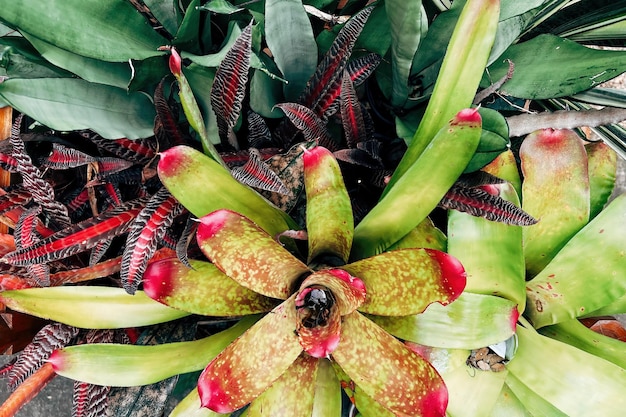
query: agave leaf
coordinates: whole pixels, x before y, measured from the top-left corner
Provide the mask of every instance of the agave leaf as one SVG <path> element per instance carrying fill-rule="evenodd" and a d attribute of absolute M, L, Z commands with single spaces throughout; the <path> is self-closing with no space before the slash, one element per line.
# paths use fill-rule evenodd
<path fill-rule="evenodd" d="M 266 0 L 265 5 L 265 29 L 266 41 L 274 59 L 283 76 L 288 82 L 284 87 L 285 98 L 289 101 L 295 101 L 303 90 L 317 66 L 317 47 L 310 21 L 300 0 Z"/>
<path fill-rule="evenodd" d="M 158 171 L 160 179 L 178 201 L 197 217 L 201 217 L 216 210 L 224 208 L 238 212 L 252 220 L 272 236 L 288 229 L 294 229 L 298 228 L 294 221 L 286 214 L 269 203 L 254 191 L 238 182 L 220 165 L 208 157 L 190 147 L 182 146 L 177 146 L 162 152 L 158 167 Z"/>
<path fill-rule="evenodd" d="M 603 142 L 596 142 L 585 145 L 585 149 L 588 157 L 588 167 L 590 191 L 590 219 L 594 218 L 604 207 L 612 193 L 615 186 L 616 175 L 617 171 L 617 153 Z"/>
<path fill-rule="evenodd" d="M 261 294 L 274 298 L 285 299 L 292 293 L 294 284 L 298 278 L 309 271 L 308 267 L 296 258 L 281 245 L 252 222 L 239 214 L 228 210 L 219 210 L 201 218 L 197 233 L 198 244 L 205 255 L 221 270 L 240 284 Z"/>
<path fill-rule="evenodd" d="M 383 195 L 387 194 L 401 177 L 406 173 L 419 157 L 437 133 L 455 113 L 471 104 L 487 61 L 495 36 L 500 6 L 498 0 L 468 0 L 465 5 L 454 30 L 431 97 L 421 122 L 410 143 L 408 148 L 390 181 Z"/>
<path fill-rule="evenodd" d="M 527 303 L 526 314 L 536 328 L 588 314 L 620 299 L 626 294 L 626 262 L 624 262 L 624 235 L 621 228 L 626 214 L 626 193 L 617 198 L 592 221 L 569 241 L 546 267 L 537 276 L 527 283 Z M 589 285 L 589 277 L 593 277 L 593 286 Z"/>
<path fill-rule="evenodd" d="M 294 362 L 303 351 L 295 333 L 296 313 L 295 294 L 273 310 L 220 353 L 205 369 L 200 376 L 198 386 L 202 406 L 220 413 L 228 413 L 240 408 L 254 400 L 282 375 Z M 264 366 L 260 367 L 261 362 Z"/>
<path fill-rule="evenodd" d="M 442 128 L 416 163 L 411 166 L 405 179 L 397 183 L 362 220 L 356 227 L 351 257 L 356 260 L 380 253 L 407 234 L 427 217 L 462 173 L 475 151 L 480 139 L 481 118 L 477 111 L 469 108 L 460 112 Z"/>
<path fill-rule="evenodd" d="M 3 7 L 2 20 L 12 27 L 18 27 L 26 32 L 58 47 L 86 57 L 115 62 L 125 62 L 131 59 L 142 59 L 163 54 L 156 49 L 160 46 L 168 44 L 167 40 L 157 34 L 131 4 L 123 0 L 114 0 L 104 3 L 93 1 L 86 3 L 78 0 L 56 1 L 48 4 L 43 10 L 33 6 L 24 0 L 18 0 Z M 60 19 L 65 23 L 64 30 L 56 30 L 56 24 Z"/>
<path fill-rule="evenodd" d="M 448 213 L 448 253 L 458 258 L 465 268 L 467 273 L 467 284 L 464 290 L 475 293 L 501 296 L 517 303 L 519 311 L 523 313 L 526 301 L 525 286 L 525 269 L 521 227 L 490 221 L 453 210 Z M 516 193 L 510 185 L 499 185 L 503 197 L 512 203 L 519 204 Z"/>
<path fill-rule="evenodd" d="M 445 348 L 468 349 L 476 349 L 506 340 L 515 333 L 516 323 L 519 316 L 515 303 L 499 297 L 463 292 L 456 301 L 445 307 L 433 302 L 422 314 L 400 317 L 392 317 L 370 316 L 372 320 L 397 337 L 424 345 Z"/>
<path fill-rule="evenodd" d="M 178 215 L 182 213 L 184 209 L 164 186 L 150 198 L 146 205 L 139 213 L 130 228 L 125 247 L 122 255 L 120 276 L 124 289 L 132 295 L 138 287 L 149 260 L 155 252 L 159 243 L 163 238 L 167 229 Z"/>
<path fill-rule="evenodd" d="M 331 356 L 338 364 L 355 382 L 367 394 L 394 413 L 401 415 L 443 415 L 447 404 L 448 394 L 442 379 L 431 365 L 381 328 L 356 311 L 344 317 L 342 325 L 342 340 Z"/>
<path fill-rule="evenodd" d="M 58 375 L 94 384 L 129 387 L 154 383 L 178 374 L 201 370 L 229 344 L 238 337 L 255 322 L 256 318 L 251 317 L 242 320 L 228 329 L 200 340 L 152 345 L 102 344 L 86 344 L 68 347 L 56 351 L 49 359 Z"/>
<path fill-rule="evenodd" d="M 233 45 L 226 54 L 217 69 L 211 91 L 211 105 L 216 114 L 220 138 L 231 144 L 236 149 L 240 149 L 232 129 L 236 123 L 240 113 L 247 83 L 250 64 L 252 33 L 252 21 L 241 33 Z"/>
<path fill-rule="evenodd" d="M 616 365 L 571 346 L 540 335 L 534 331 L 520 327 L 517 332 L 519 340 L 519 346 L 514 358 L 507 365 L 508 370 L 522 383 L 540 395 L 549 403 L 566 415 L 585 415 L 597 413 L 607 416 L 621 416 L 622 405 L 626 402 L 620 395 L 626 385 L 626 370 Z M 546 359 L 539 364 L 535 359 L 539 353 Z M 571 370 L 575 370 L 575 375 L 584 375 L 584 378 L 574 377 Z M 591 401 L 588 393 L 594 393 Z M 562 395 L 567 392 L 567 396 Z"/>
<path fill-rule="evenodd" d="M 526 42 L 512 45 L 502 56 L 488 68 L 493 79 L 498 79 L 505 74 L 508 69 L 507 59 L 515 63 L 515 71 L 511 79 L 506 82 L 500 89 L 501 93 L 521 98 L 532 99 L 541 99 L 554 98 L 572 95 L 588 89 L 613 78 L 626 70 L 626 54 L 620 51 L 600 50 L 588 48 L 570 40 L 553 35 L 545 34 L 534 37 Z M 561 68 L 563 62 L 572 63 L 565 68 Z"/>
<path fill-rule="evenodd" d="M 185 266 L 175 258 L 170 258 L 153 263 L 149 265 L 144 275 L 143 286 L 145 292 L 148 296 L 161 303 L 190 313 L 211 316 L 238 316 L 270 311 L 276 304 L 275 300 L 265 297 L 242 286 L 227 276 L 211 263 L 195 260 L 191 260 L 191 268 Z"/>
<path fill-rule="evenodd" d="M 318 360 L 302 354 L 294 362 L 270 387 L 251 403 L 247 410 L 247 417 L 273 416 L 278 417 L 311 417 L 315 395 L 315 383 L 317 374 Z"/>
<path fill-rule="evenodd" d="M 309 248 L 308 253 L 308 263 L 320 255 L 328 255 L 335 256 L 346 262 L 349 256 L 353 238 L 354 222 L 350 201 L 339 166 L 336 160 L 328 150 L 322 147 L 317 147 L 310 150 L 305 150 L 303 155 L 305 188 L 307 200 L 306 213 Z"/>
<path fill-rule="evenodd" d="M 32 80 L 18 79 L 5 80 L 0 86 L 0 97 L 15 109 L 30 116 L 36 120 L 52 129 L 64 131 L 92 129 L 105 138 L 114 139 L 123 137 L 131 139 L 151 136 L 153 134 L 154 108 L 148 96 L 142 93 L 130 93 L 120 88 L 99 84 L 90 83 L 81 79 L 69 78 L 45 78 Z"/>
<path fill-rule="evenodd" d="M 110 287 L 68 286 L 36 288 L 1 292 L 0 301 L 8 307 L 17 311 L 78 327 L 92 329 L 123 328 L 149 325 L 173 320 L 189 315 L 187 313 L 164 306 L 148 297 L 144 293 L 139 291 L 133 296 L 127 294 L 124 290 Z"/>
<path fill-rule="evenodd" d="M 454 258 L 442 252 L 426 249 L 405 249 L 388 252 L 349 264 L 342 267 L 352 275 L 362 279 L 367 290 L 367 297 L 364 304 L 358 308 L 361 312 L 385 316 L 404 316 L 421 313 L 427 306 L 436 301 L 446 306 L 461 294 L 465 285 L 465 272 L 461 264 Z"/>

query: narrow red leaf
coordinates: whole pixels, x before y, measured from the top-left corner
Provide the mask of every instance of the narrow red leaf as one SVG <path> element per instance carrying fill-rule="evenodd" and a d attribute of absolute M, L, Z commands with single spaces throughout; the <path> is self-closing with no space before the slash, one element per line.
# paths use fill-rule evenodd
<path fill-rule="evenodd" d="M 44 165 L 50 168 L 60 170 L 73 168 L 91 163 L 96 161 L 96 158 L 86 154 L 73 148 L 69 148 L 57 143 L 53 143 L 53 149 L 51 154 L 44 160 Z"/>
<path fill-rule="evenodd" d="M 183 144 L 184 141 L 182 133 L 178 127 L 178 121 L 169 105 L 164 93 L 163 88 L 166 78 L 164 77 L 159 83 L 155 89 L 154 98 L 156 113 L 154 133 L 156 137 L 160 139 L 161 142 L 169 144 Z"/>
<path fill-rule="evenodd" d="M 21 186 L 17 186 L 9 191 L 5 195 L 0 196 L 0 214 L 3 214 L 12 209 L 16 207 L 23 207 L 27 205 L 32 200 L 32 196 L 25 188 Z"/>
<path fill-rule="evenodd" d="M 327 130 L 324 122 L 310 109 L 302 105 L 295 103 L 280 103 L 275 106 L 280 108 L 294 125 L 303 133 L 305 140 L 310 141 L 317 141 L 318 144 L 332 151 L 336 150 L 337 146 Z"/>
<path fill-rule="evenodd" d="M 75 283 L 109 276 L 120 271 L 121 256 L 119 256 L 87 267 L 57 272 L 50 275 L 51 286 L 58 286 L 67 283 Z"/>
<path fill-rule="evenodd" d="M 344 72 L 341 85 L 341 98 L 340 103 L 342 121 L 347 144 L 349 148 L 355 148 L 358 143 L 367 141 L 367 134 L 362 109 L 353 84 L 347 72 Z"/>
<path fill-rule="evenodd" d="M 156 250 L 157 246 L 162 239 L 167 228 L 171 225 L 173 221 L 184 209 L 165 187 L 162 187 L 150 200 L 137 216 L 130 229 L 122 257 L 121 270 L 121 277 L 123 288 L 132 295 L 138 287 L 149 260 Z"/>
<path fill-rule="evenodd" d="M 262 160 L 260 152 L 254 148 L 249 148 L 249 159 L 243 166 L 236 168 L 231 171 L 231 175 L 240 182 L 246 185 L 263 190 L 279 193 L 284 195 L 289 194 L 289 191 L 275 172 L 270 169 Z"/>
<path fill-rule="evenodd" d="M 105 150 L 112 153 L 119 158 L 139 164 L 146 164 L 156 157 L 155 143 L 154 138 L 149 138 L 134 140 L 123 138 L 113 140 L 107 139 L 97 136 L 96 136 L 89 139 L 101 149 Z"/>
<path fill-rule="evenodd" d="M 217 68 L 210 96 L 211 105 L 217 117 L 217 121 L 220 137 L 226 140 L 238 150 L 236 139 L 232 130 L 240 114 L 246 86 L 250 64 L 252 29 L 252 21 L 242 32 Z"/>
<path fill-rule="evenodd" d="M 17 173 L 18 171 L 17 164 L 18 164 L 16 160 L 11 156 L 6 154 L 0 153 L 0 169 L 13 173 Z"/>
<path fill-rule="evenodd" d="M 125 233 L 128 229 L 132 220 L 136 217 L 147 202 L 147 198 L 140 198 L 128 202 L 123 205 L 107 211 L 96 217 L 89 219 L 60 231 L 27 248 L 19 249 L 4 256 L 0 261 L 19 266 L 26 266 L 36 263 L 44 263 L 65 258 L 94 247 L 100 240 Z"/>

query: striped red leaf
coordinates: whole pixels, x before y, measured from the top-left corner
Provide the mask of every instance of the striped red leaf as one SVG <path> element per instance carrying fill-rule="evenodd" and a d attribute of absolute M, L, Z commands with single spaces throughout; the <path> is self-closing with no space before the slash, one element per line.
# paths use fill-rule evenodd
<path fill-rule="evenodd" d="M 347 72 L 344 72 L 341 85 L 341 98 L 340 102 L 342 125 L 343 123 L 345 137 L 349 148 L 355 148 L 357 144 L 367 140 L 367 131 L 364 120 L 363 112 L 352 81 Z"/>
<path fill-rule="evenodd" d="M 303 105 L 295 103 L 280 103 L 275 106 L 280 108 L 294 125 L 302 132 L 306 141 L 317 141 L 318 144 L 332 151 L 336 150 L 337 146 L 327 130 L 324 122 L 311 110 Z"/>
<path fill-rule="evenodd" d="M 246 185 L 263 190 L 279 193 L 284 195 L 289 194 L 289 191 L 277 174 L 268 167 L 261 158 L 260 151 L 254 148 L 250 148 L 248 161 L 243 166 L 235 168 L 231 171 L 231 175 L 240 182 Z"/>

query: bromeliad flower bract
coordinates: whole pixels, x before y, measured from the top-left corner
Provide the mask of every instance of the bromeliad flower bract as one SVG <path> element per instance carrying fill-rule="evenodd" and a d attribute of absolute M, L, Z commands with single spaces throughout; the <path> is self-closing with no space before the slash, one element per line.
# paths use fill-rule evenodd
<path fill-rule="evenodd" d="M 197 233 L 198 245 L 215 266 L 205 278 L 192 269 L 184 268 L 175 258 L 151 264 L 144 276 L 144 289 L 148 295 L 170 306 L 196 313 L 215 315 L 213 298 L 222 298 L 223 291 L 211 295 L 197 289 L 202 279 L 223 281 L 222 285 L 246 295 L 228 299 L 235 315 L 269 310 L 274 299 L 284 300 L 210 362 L 198 380 L 198 390 L 202 405 L 220 413 L 228 413 L 247 405 L 272 410 L 283 408 L 302 407 L 305 415 L 310 415 L 315 399 L 316 374 L 320 361 L 330 361 L 365 394 L 396 415 L 444 416 L 447 403 L 447 391 L 441 378 L 430 364 L 366 317 L 366 315 L 405 316 L 421 313 L 430 303 L 437 301 L 445 305 L 456 299 L 465 287 L 465 272 L 459 261 L 446 253 L 430 249 L 399 249 L 348 263 L 353 234 L 352 212 L 337 162 L 329 151 L 322 147 L 304 151 L 304 170 L 307 201 L 308 265 L 301 261 L 251 220 L 230 210 L 217 210 L 201 218 Z M 291 390 L 298 395 L 282 395 L 281 386 L 299 387 Z"/>

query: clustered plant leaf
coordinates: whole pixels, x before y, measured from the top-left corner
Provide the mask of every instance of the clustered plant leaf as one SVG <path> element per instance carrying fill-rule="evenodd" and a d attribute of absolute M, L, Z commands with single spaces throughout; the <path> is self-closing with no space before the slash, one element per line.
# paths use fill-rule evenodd
<path fill-rule="evenodd" d="M 176 397 L 168 415 L 385 416 L 620 415 L 626 379 L 623 342 L 596 333 L 583 324 L 590 318 L 626 313 L 622 225 L 626 211 L 624 195 L 612 199 L 618 155 L 626 156 L 622 131 L 614 125 L 596 129 L 605 142 L 585 143 L 574 130 L 558 129 L 573 112 L 595 127 L 589 111 L 550 112 L 552 128 L 546 130 L 537 111 L 586 108 L 595 102 L 623 106 L 623 98 L 595 86 L 623 72 L 624 53 L 584 47 L 618 41 L 621 2 L 566 1 L 458 0 L 447 11 L 441 2 L 194 1 L 66 1 L 35 7 L 22 0 L 3 1 L 0 16 L 0 103 L 17 111 L 9 141 L 0 146 L 0 167 L 14 174 L 14 184 L 0 191 L 0 220 L 14 231 L 0 235 L 0 305 L 7 330 L 0 328 L 1 346 L 20 348 L 29 341 L 16 338 L 21 325 L 35 335 L 13 362 L 0 370 L 16 391 L 0 408 L 1 415 L 12 415 L 56 374 L 75 379 L 73 416 L 163 412 L 167 397 Z M 599 110 L 605 122 L 620 112 Z M 512 118 L 526 112 L 522 126 Z"/>

